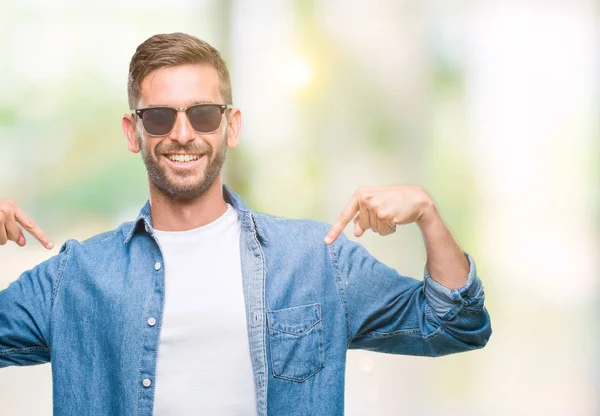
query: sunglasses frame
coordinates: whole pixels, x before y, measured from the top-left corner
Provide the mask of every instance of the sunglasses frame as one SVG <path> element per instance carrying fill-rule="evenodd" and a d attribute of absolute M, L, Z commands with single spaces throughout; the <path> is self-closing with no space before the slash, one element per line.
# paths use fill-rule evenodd
<path fill-rule="evenodd" d="M 189 118 L 188 110 L 198 107 L 218 107 L 222 116 L 226 110 L 232 108 L 232 105 L 220 104 L 205 103 L 203 104 L 196 104 L 186 108 L 177 108 L 168 106 L 146 107 L 148 108 L 136 109 L 132 114 L 132 116 L 138 116 L 142 121 L 142 125 L 145 131 L 148 135 L 156 137 L 165 136 L 171 133 L 174 129 L 176 122 L 176 118 L 170 131 L 164 134 L 157 135 L 149 133 L 146 129 L 143 122 L 143 115 L 147 110 L 158 109 L 166 109 L 173 110 L 177 112 L 185 112 L 188 121 L 193 130 L 200 134 L 208 134 L 212 133 L 218 129 L 220 125 L 212 131 L 204 132 L 197 131 L 193 126 Z"/>

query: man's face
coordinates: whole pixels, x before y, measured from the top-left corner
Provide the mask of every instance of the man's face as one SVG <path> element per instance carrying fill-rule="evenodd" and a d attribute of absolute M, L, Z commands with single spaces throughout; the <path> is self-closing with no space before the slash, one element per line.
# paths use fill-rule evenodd
<path fill-rule="evenodd" d="M 167 197 L 183 201 L 194 199 L 204 194 L 219 176 L 226 157 L 226 148 L 237 146 L 237 127 L 232 125 L 233 132 L 229 131 L 227 118 L 222 115 L 220 127 L 212 133 L 199 133 L 194 130 L 184 112 L 178 112 L 176 121 L 172 131 L 165 136 L 151 136 L 146 133 L 140 120 L 136 116 L 135 123 L 135 134 L 139 148 L 133 150 L 130 142 L 130 151 L 141 151 L 151 185 Z M 205 103 L 224 104 L 220 91 L 220 81 L 216 69 L 204 64 L 191 64 L 158 69 L 147 75 L 141 83 L 141 98 L 139 108 L 166 106 L 176 108 L 184 108 L 197 104 Z M 234 117 L 240 117 L 238 112 Z"/>

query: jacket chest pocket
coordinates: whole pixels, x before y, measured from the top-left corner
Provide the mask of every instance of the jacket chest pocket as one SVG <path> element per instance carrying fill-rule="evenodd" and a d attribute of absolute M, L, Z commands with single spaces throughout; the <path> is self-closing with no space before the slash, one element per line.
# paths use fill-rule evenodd
<path fill-rule="evenodd" d="M 321 370 L 325 365 L 321 311 L 320 304 L 307 305 L 271 311 L 268 312 L 268 321 L 272 370 L 275 377 L 298 382 L 303 382 Z"/>

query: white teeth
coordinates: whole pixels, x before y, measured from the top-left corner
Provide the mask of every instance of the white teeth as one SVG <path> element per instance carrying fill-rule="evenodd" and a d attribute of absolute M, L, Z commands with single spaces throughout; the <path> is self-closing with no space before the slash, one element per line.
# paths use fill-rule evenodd
<path fill-rule="evenodd" d="M 199 155 L 190 155 L 188 154 L 184 155 L 176 154 L 172 154 L 167 156 L 170 160 L 174 162 L 181 163 L 189 162 L 197 160 L 199 157 Z"/>

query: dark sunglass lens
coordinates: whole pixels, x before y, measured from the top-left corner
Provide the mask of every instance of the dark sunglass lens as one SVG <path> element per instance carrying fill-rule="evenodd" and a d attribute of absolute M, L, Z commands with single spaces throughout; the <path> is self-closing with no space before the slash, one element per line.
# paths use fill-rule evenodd
<path fill-rule="evenodd" d="M 144 111 L 142 120 L 145 129 L 148 134 L 155 135 L 166 135 L 171 131 L 174 125 L 176 117 L 176 113 L 174 110 L 163 108 L 157 108 Z"/>
<path fill-rule="evenodd" d="M 200 133 L 209 133 L 218 129 L 221 123 L 222 115 L 220 108 L 218 106 L 208 105 L 200 105 L 189 108 L 188 112 L 188 117 L 193 128 Z"/>

